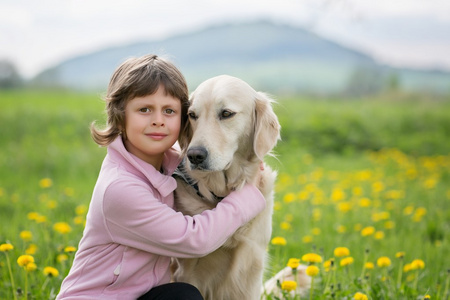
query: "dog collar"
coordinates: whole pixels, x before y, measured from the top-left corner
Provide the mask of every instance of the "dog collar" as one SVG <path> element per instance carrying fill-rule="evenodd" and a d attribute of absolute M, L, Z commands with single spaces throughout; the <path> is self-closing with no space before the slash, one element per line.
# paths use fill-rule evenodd
<path fill-rule="evenodd" d="M 198 196 L 204 199 L 208 199 L 203 195 L 201 194 L 197 183 L 192 177 L 190 177 L 186 169 L 185 160 L 184 158 L 175 170 L 172 176 L 180 178 L 190 186 L 195 189 L 196 192 Z M 214 193 L 210 191 L 210 192 L 213 196 L 217 202 L 219 202 L 224 199 L 224 197 L 220 197 L 215 195 Z"/>

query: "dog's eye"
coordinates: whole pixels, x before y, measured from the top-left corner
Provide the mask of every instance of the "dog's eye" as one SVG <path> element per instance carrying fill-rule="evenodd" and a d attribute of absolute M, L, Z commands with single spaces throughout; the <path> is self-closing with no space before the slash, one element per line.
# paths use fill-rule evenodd
<path fill-rule="evenodd" d="M 197 120 L 198 117 L 197 116 L 194 112 L 189 112 L 188 115 L 189 118 L 193 120 Z"/>
<path fill-rule="evenodd" d="M 220 119 L 225 119 L 233 117 L 235 114 L 236 113 L 228 110 L 223 110 L 220 115 Z"/>

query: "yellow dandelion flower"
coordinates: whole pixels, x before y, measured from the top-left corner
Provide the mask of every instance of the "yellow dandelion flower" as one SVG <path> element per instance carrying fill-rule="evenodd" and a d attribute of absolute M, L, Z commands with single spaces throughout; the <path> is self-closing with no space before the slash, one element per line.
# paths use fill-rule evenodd
<path fill-rule="evenodd" d="M 322 257 L 320 255 L 313 253 L 308 253 L 304 255 L 303 255 L 301 259 L 303 261 L 310 263 L 318 263 L 322 262 Z"/>
<path fill-rule="evenodd" d="M 384 190 L 385 187 L 383 182 L 377 181 L 379 182 L 374 182 L 372 185 L 372 190 L 374 193 L 378 193 Z"/>
<path fill-rule="evenodd" d="M 48 188 L 52 186 L 53 184 L 52 180 L 49 178 L 44 178 L 39 181 L 39 186 L 42 188 Z"/>
<path fill-rule="evenodd" d="M 411 269 L 414 270 L 423 269 L 425 268 L 425 264 L 423 260 L 419 259 L 416 259 L 411 262 Z"/>
<path fill-rule="evenodd" d="M 309 191 L 305 190 L 300 191 L 297 195 L 297 196 L 300 201 L 306 201 L 309 197 L 309 193 L 310 195 Z"/>
<path fill-rule="evenodd" d="M 357 187 L 353 187 L 352 192 L 353 195 L 356 196 L 361 196 L 363 194 L 363 190 L 362 187 L 358 186 Z"/>
<path fill-rule="evenodd" d="M 393 221 L 386 221 L 384 224 L 384 228 L 387 229 L 391 229 L 395 228 L 395 222 Z"/>
<path fill-rule="evenodd" d="M 73 220 L 74 224 L 78 225 L 82 225 L 86 222 L 85 221 L 84 217 L 80 216 L 75 216 Z"/>
<path fill-rule="evenodd" d="M 64 254 L 59 254 L 57 257 L 57 261 L 60 263 L 62 263 L 68 260 L 69 259 L 68 255 Z"/>
<path fill-rule="evenodd" d="M 391 265 L 391 261 L 388 257 L 384 256 L 379 258 L 378 257 L 377 263 L 378 267 L 387 267 Z"/>
<path fill-rule="evenodd" d="M 361 231 L 362 229 L 362 225 L 359 223 L 358 223 L 353 226 L 355 227 L 353 227 L 355 231 Z"/>
<path fill-rule="evenodd" d="M 405 264 L 403 267 L 403 272 L 407 273 L 408 272 L 412 270 L 412 267 L 410 263 L 409 264 Z"/>
<path fill-rule="evenodd" d="M 364 268 L 369 270 L 374 269 L 374 263 L 370 262 L 366 262 Z"/>
<path fill-rule="evenodd" d="M 59 275 L 59 271 L 55 268 L 47 266 L 47 267 L 44 268 L 43 273 L 45 276 L 52 277 L 57 277 Z"/>
<path fill-rule="evenodd" d="M 427 209 L 423 207 L 418 207 L 415 211 L 415 215 L 419 216 L 423 216 L 426 215 L 427 211 Z"/>
<path fill-rule="evenodd" d="M 311 265 L 307 267 L 305 271 L 308 276 L 313 277 L 317 276 L 319 273 L 319 269 L 318 267 L 314 265 Z"/>
<path fill-rule="evenodd" d="M 317 236 L 321 234 L 321 229 L 316 227 L 311 230 L 312 234 Z"/>
<path fill-rule="evenodd" d="M 68 246 L 64 248 L 64 252 L 68 253 L 72 253 L 77 251 L 77 248 L 72 246 Z"/>
<path fill-rule="evenodd" d="M 411 169 L 406 170 L 406 175 L 408 179 L 412 180 L 416 178 L 417 178 L 418 173 L 417 169 L 413 168 L 409 168 Z"/>
<path fill-rule="evenodd" d="M 334 256 L 336 257 L 340 257 L 349 256 L 350 254 L 350 250 L 346 247 L 338 247 L 334 249 Z"/>
<path fill-rule="evenodd" d="M 371 200 L 367 198 L 363 198 L 359 200 L 359 206 L 362 207 L 370 207 L 372 202 L 371 201 Z"/>
<path fill-rule="evenodd" d="M 417 222 L 415 223 L 422 221 L 423 216 L 414 214 L 412 217 L 413 222 Z"/>
<path fill-rule="evenodd" d="M 403 214 L 406 215 L 411 215 L 414 211 L 414 207 L 412 206 L 406 206 L 403 210 Z"/>
<path fill-rule="evenodd" d="M 6 252 L 10 251 L 14 249 L 14 246 L 12 244 L 8 243 L 3 243 L 5 244 L 1 244 L 0 247 L 0 252 Z"/>
<path fill-rule="evenodd" d="M 288 261 L 287 266 L 293 269 L 297 269 L 297 268 L 300 264 L 300 259 L 296 258 L 290 258 Z"/>
<path fill-rule="evenodd" d="M 344 267 L 354 263 L 354 261 L 353 257 L 346 257 L 342 259 L 341 258 L 340 265 L 340 266 Z"/>
<path fill-rule="evenodd" d="M 65 222 L 58 222 L 54 224 L 53 229 L 58 232 L 62 234 L 66 234 L 70 232 L 71 232 L 72 228 L 71 229 L 70 225 Z"/>
<path fill-rule="evenodd" d="M 332 269 L 335 269 L 333 268 L 334 264 L 334 258 L 332 258 L 328 260 L 323 263 L 323 266 L 326 272 L 328 272 Z"/>
<path fill-rule="evenodd" d="M 35 219 L 36 223 L 45 223 L 47 221 L 47 217 L 45 216 L 40 215 Z"/>
<path fill-rule="evenodd" d="M 296 281 L 288 280 L 287 281 L 283 281 L 281 284 L 281 289 L 285 291 L 291 291 L 296 290 L 297 286 L 297 282 Z"/>
<path fill-rule="evenodd" d="M 332 201 L 337 202 L 342 200 L 345 199 L 346 196 L 344 191 L 340 188 L 335 188 L 332 190 L 331 199 Z"/>
<path fill-rule="evenodd" d="M 37 245 L 33 244 L 30 244 L 26 250 L 25 251 L 26 254 L 32 255 L 36 253 L 38 248 Z"/>
<path fill-rule="evenodd" d="M 312 217 L 314 221 L 319 221 L 321 220 L 321 216 L 322 216 L 321 210 L 316 208 L 317 209 L 314 209 L 312 213 Z"/>
<path fill-rule="evenodd" d="M 361 235 L 364 237 L 369 236 L 374 234 L 376 230 L 375 229 L 373 226 L 369 226 L 364 228 L 361 230 Z"/>
<path fill-rule="evenodd" d="M 295 201 L 296 199 L 296 195 L 293 193 L 288 193 L 284 195 L 283 200 L 284 203 L 288 204 Z"/>
<path fill-rule="evenodd" d="M 283 186 L 287 186 L 292 184 L 293 180 L 288 174 L 282 173 L 284 174 L 280 174 L 278 177 L 279 184 L 281 184 Z"/>
<path fill-rule="evenodd" d="M 376 222 L 383 220 L 388 220 L 390 217 L 390 213 L 385 211 L 381 212 L 375 213 L 372 215 L 372 220 Z"/>
<path fill-rule="evenodd" d="M 380 240 L 384 238 L 385 236 L 384 232 L 380 231 L 376 231 L 374 235 L 374 238 L 378 240 Z"/>
<path fill-rule="evenodd" d="M 35 220 L 39 217 L 39 213 L 35 212 L 31 212 L 27 214 L 27 218 L 30 220 Z"/>
<path fill-rule="evenodd" d="M 339 225 L 336 230 L 337 230 L 338 233 L 345 233 L 347 230 L 346 226 L 342 225 Z"/>
<path fill-rule="evenodd" d="M 34 263 L 34 257 L 30 255 L 21 255 L 17 260 L 18 265 L 22 267 L 26 267 L 29 263 Z"/>
<path fill-rule="evenodd" d="M 352 203 L 350 202 L 342 202 L 338 204 L 338 210 L 341 212 L 345 213 L 351 210 L 352 208 Z"/>
<path fill-rule="evenodd" d="M 36 270 L 37 269 L 37 265 L 33 262 L 28 263 L 25 267 L 24 267 L 27 272 L 31 272 Z"/>
<path fill-rule="evenodd" d="M 423 182 L 423 186 L 427 189 L 431 189 L 435 188 L 436 184 L 437 186 L 438 180 L 437 178 L 429 178 L 427 179 Z"/>
<path fill-rule="evenodd" d="M 360 292 L 357 292 L 353 297 L 354 300 L 368 300 L 368 296 Z"/>
<path fill-rule="evenodd" d="M 286 239 L 282 237 L 276 236 L 278 237 L 274 237 L 271 241 L 272 244 L 275 245 L 285 246 L 287 243 Z"/>
<path fill-rule="evenodd" d="M 311 243 L 313 241 L 313 237 L 309 235 L 307 235 L 302 238 L 302 242 L 306 244 Z"/>
<path fill-rule="evenodd" d="M 368 170 L 364 170 L 356 173 L 356 179 L 359 181 L 365 181 L 369 180 L 372 176 L 372 171 Z"/>
<path fill-rule="evenodd" d="M 86 205 L 78 205 L 75 210 L 75 211 L 78 216 L 83 215 L 85 215 L 87 211 L 87 209 L 88 209 Z"/>
<path fill-rule="evenodd" d="M 394 201 L 391 201 L 387 202 L 385 206 L 386 208 L 386 209 L 390 210 L 394 210 L 396 207 L 396 203 Z"/>
<path fill-rule="evenodd" d="M 281 222 L 280 227 L 282 230 L 288 230 L 292 229 L 292 227 L 290 223 L 283 221 L 285 222 Z"/>
<path fill-rule="evenodd" d="M 431 296 L 427 294 L 427 295 L 424 296 L 424 300 L 430 300 L 431 298 Z"/>
<path fill-rule="evenodd" d="M 48 200 L 46 203 L 47 208 L 51 209 L 55 209 L 58 205 L 57 201 L 53 200 Z"/>
<path fill-rule="evenodd" d="M 21 231 L 19 235 L 22 240 L 27 241 L 31 241 L 31 240 L 33 236 L 31 231 L 28 231 L 24 230 L 26 231 Z"/>
<path fill-rule="evenodd" d="M 274 209 L 276 211 L 282 210 L 280 209 L 283 207 L 281 203 L 279 201 L 275 201 L 274 204 L 273 210 Z"/>
<path fill-rule="evenodd" d="M 395 254 L 396 258 L 400 258 L 401 259 L 405 256 L 405 252 L 398 252 Z"/>

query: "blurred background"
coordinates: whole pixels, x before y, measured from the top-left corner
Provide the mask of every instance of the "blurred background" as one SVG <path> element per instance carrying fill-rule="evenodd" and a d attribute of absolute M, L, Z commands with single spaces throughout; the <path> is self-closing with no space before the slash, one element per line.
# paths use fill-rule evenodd
<path fill-rule="evenodd" d="M 278 95 L 294 94 L 358 96 L 396 90 L 420 92 L 437 95 L 449 94 L 450 88 L 450 2 L 443 0 L 360 1 L 356 0 L 301 0 L 259 1 L 249 0 L 185 1 L 97 0 L 93 1 L 57 0 L 0 0 L 0 84 L 2 88 L 25 86 L 66 88 L 87 91 L 104 91 L 114 69 L 127 57 L 154 53 L 172 60 L 185 75 L 191 89 L 207 78 L 221 74 L 229 74 L 242 78 L 258 89 Z"/>
<path fill-rule="evenodd" d="M 0 0 L 0 243 L 10 242 L 16 247 L 10 255 L 13 263 L 24 251 L 35 256 L 38 268 L 54 266 L 61 274 L 50 280 L 41 274 L 30 276 L 30 293 L 34 299 L 53 299 L 72 261 L 63 250 L 66 246 L 76 246 L 81 238 L 90 199 L 106 150 L 97 146 L 90 137 L 89 125 L 96 119 L 101 127 L 105 120 L 102 95 L 115 68 L 128 57 L 153 53 L 171 60 L 184 74 L 192 92 L 201 81 L 220 74 L 239 76 L 256 89 L 270 94 L 277 100 L 273 107 L 282 126 L 281 139 L 275 150 L 277 157 L 265 161 L 278 171 L 272 235 L 286 238 L 286 246 L 270 245 L 271 263 L 267 276 L 285 266 L 288 258 L 320 250 L 325 260 L 332 257 L 334 248 L 344 246 L 350 248 L 355 264 L 339 274 L 335 298 L 346 299 L 361 289 L 361 277 L 370 278 L 365 289 L 371 299 L 424 299 L 425 292 L 431 294 L 431 299 L 448 299 L 450 286 L 450 200 L 450 0 L 276 0 L 167 0 L 161 1 L 129 0 Z M 20 288 L 26 287 L 21 267 L 13 265 L 12 276 L 0 262 L 0 299 L 13 299 L 12 277 Z M 365 262 L 375 263 L 377 258 L 385 255 L 393 258 L 389 274 L 398 280 L 396 287 L 381 268 L 365 272 Z M 402 264 L 422 258 L 427 268 L 402 274 Z M 317 283 L 317 295 L 326 289 L 324 276 Z M 404 261 L 394 258 L 397 251 L 405 251 Z M 68 229 L 60 232 L 61 223 Z"/>

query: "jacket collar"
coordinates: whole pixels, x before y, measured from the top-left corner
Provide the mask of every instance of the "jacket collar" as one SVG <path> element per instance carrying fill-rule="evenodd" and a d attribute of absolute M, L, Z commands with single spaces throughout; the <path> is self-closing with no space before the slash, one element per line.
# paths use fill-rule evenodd
<path fill-rule="evenodd" d="M 123 143 L 121 136 L 118 136 L 108 147 L 108 155 L 114 162 L 118 163 L 125 168 L 131 173 L 144 179 L 148 180 L 151 184 L 164 198 L 175 190 L 176 186 L 176 180 L 171 176 L 181 160 L 179 153 L 175 146 L 164 152 L 163 165 L 164 174 L 155 169 L 152 165 L 145 162 L 134 155 L 127 151 Z"/>

